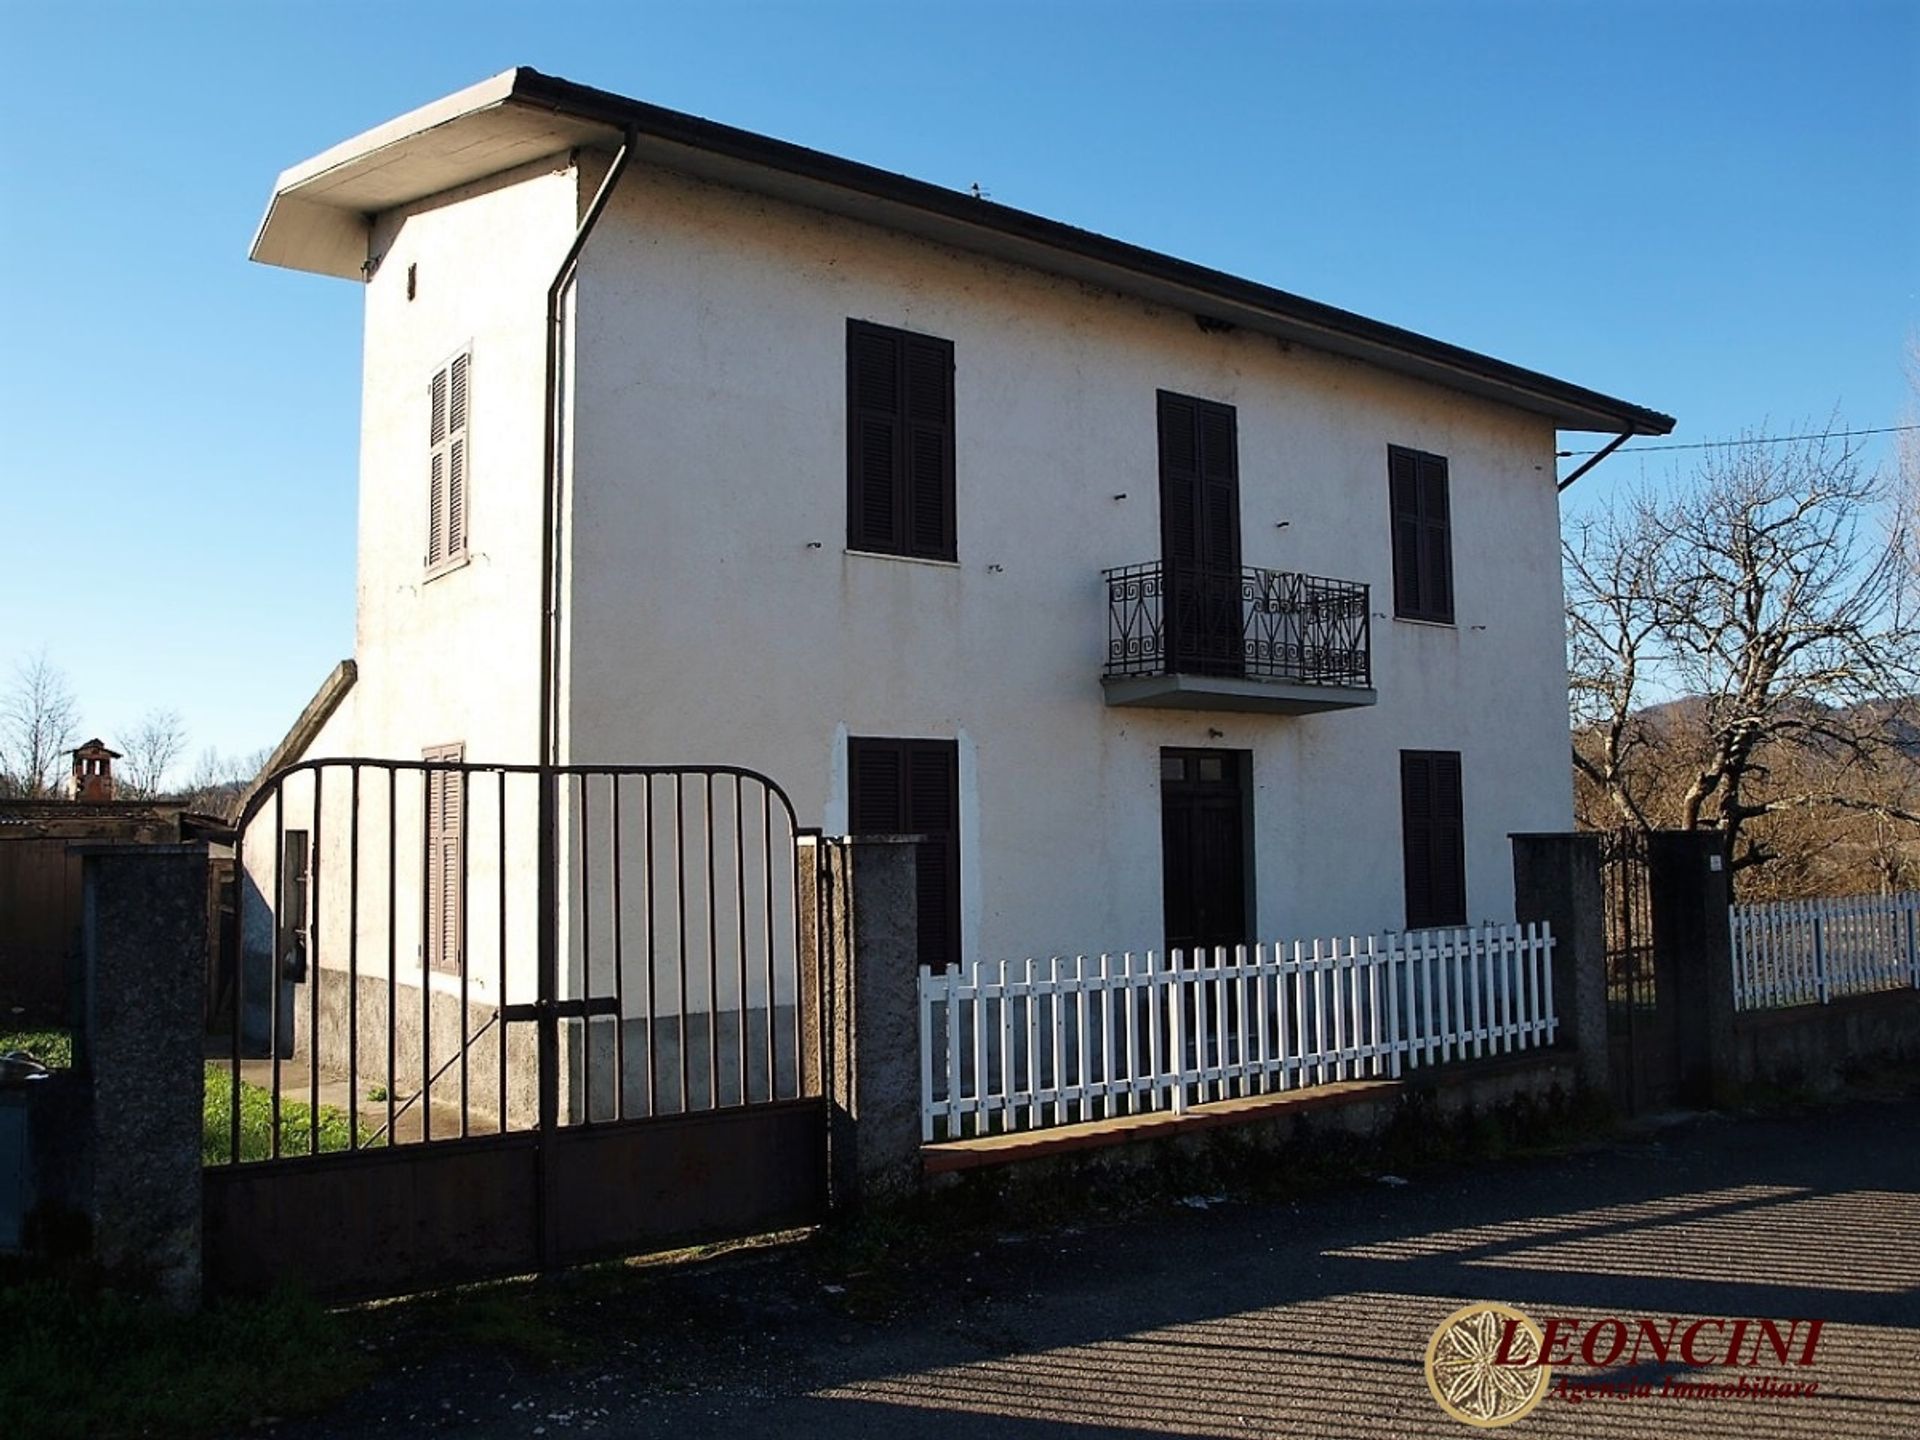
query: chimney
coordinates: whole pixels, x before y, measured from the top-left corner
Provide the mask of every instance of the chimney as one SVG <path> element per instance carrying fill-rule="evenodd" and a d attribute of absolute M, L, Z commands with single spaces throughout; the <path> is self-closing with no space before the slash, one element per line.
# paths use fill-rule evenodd
<path fill-rule="evenodd" d="M 123 757 L 107 747 L 96 737 L 72 751 L 71 800 L 84 803 L 107 802 L 114 800 L 114 783 L 112 773 L 112 761 Z"/>

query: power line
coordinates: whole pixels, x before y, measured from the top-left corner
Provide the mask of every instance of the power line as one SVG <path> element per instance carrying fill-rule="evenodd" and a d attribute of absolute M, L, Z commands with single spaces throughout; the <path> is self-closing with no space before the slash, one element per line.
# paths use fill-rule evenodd
<path fill-rule="evenodd" d="M 1621 454 L 1774 444 L 1805 440 L 1852 437 L 1920 431 L 1920 424 L 1865 429 L 1819 432 L 1801 435 L 1659 445 L 1625 446 L 1614 452 Z M 1556 452 L 1557 459 L 1595 455 L 1598 450 Z"/>

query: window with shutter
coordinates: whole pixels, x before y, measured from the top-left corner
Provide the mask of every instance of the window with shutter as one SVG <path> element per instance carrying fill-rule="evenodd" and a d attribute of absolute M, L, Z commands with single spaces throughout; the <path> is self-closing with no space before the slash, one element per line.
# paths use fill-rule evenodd
<path fill-rule="evenodd" d="M 458 770 L 434 770 L 424 772 L 428 900 L 426 959 L 432 969 L 455 973 L 460 969 L 462 904 L 464 869 L 464 773 Z M 464 746 L 452 743 L 423 751 L 423 760 L 457 763 L 463 760 Z"/>
<path fill-rule="evenodd" d="M 1452 581 L 1448 463 L 1444 457 L 1395 446 L 1389 448 L 1389 466 L 1395 614 L 1400 618 L 1451 624 L 1455 619 Z"/>
<path fill-rule="evenodd" d="M 1408 930 L 1465 924 L 1467 911 L 1464 860 L 1463 794 L 1460 753 L 1444 751 L 1402 751 L 1401 760 L 1404 865 Z"/>
<path fill-rule="evenodd" d="M 1165 391 L 1157 394 L 1164 623 L 1169 666 L 1183 673 L 1239 674 L 1244 662 L 1236 410 L 1229 405 Z"/>
<path fill-rule="evenodd" d="M 915 834 L 929 837 L 917 857 L 916 876 L 919 963 L 939 967 L 958 961 L 960 954 L 959 884 L 960 874 L 956 741 L 862 737 L 849 739 L 849 829 L 852 834 Z"/>
<path fill-rule="evenodd" d="M 848 548 L 922 558 L 952 560 L 956 558 L 953 388 L 954 350 L 950 341 L 850 320 L 847 333 L 848 407 Z"/>
<path fill-rule="evenodd" d="M 459 564 L 467 557 L 469 462 L 468 416 L 469 412 L 470 354 L 461 353 L 435 374 L 430 384 L 429 403 L 430 434 L 429 503 L 425 565 L 430 575 Z"/>

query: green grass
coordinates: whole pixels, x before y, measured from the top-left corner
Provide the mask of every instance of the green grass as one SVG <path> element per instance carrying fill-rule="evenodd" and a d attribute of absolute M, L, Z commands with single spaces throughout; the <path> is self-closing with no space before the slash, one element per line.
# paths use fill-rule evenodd
<path fill-rule="evenodd" d="M 71 1067 L 73 1060 L 73 1037 L 69 1030 L 57 1028 L 39 1028 L 35 1029 L 0 1029 L 0 1055 L 19 1049 L 25 1051 L 51 1068 L 62 1069 Z"/>
<path fill-rule="evenodd" d="M 226 1163 L 232 1156 L 233 1087 L 229 1070 L 209 1064 L 206 1071 L 203 1116 L 203 1162 L 210 1164 Z M 239 1085 L 241 1161 L 265 1160 L 272 1156 L 273 1117 L 271 1091 L 243 1080 Z M 307 1103 L 283 1098 L 280 1107 L 280 1154 L 307 1155 L 311 1143 L 314 1111 Z M 322 1105 L 318 1117 L 318 1150 L 325 1154 L 349 1149 L 351 1119 L 343 1109 Z M 385 1144 L 368 1125 L 361 1124 L 360 1145 Z"/>
<path fill-rule="evenodd" d="M 45 1278 L 0 1287 L 0 1409 L 9 1432 L 42 1440 L 120 1440 L 124 1437 L 186 1437 L 245 1429 L 266 1417 L 282 1417 L 323 1408 L 366 1383 L 377 1367 L 352 1339 L 342 1318 L 291 1292 L 260 1301 L 219 1305 L 188 1318 L 73 1279 Z"/>

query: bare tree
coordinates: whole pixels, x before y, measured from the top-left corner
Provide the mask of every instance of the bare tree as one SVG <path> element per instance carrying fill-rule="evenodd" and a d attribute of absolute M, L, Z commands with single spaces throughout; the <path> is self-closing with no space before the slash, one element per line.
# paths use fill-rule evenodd
<path fill-rule="evenodd" d="M 1573 760 L 1576 772 L 1607 805 L 1610 824 L 1652 829 L 1648 808 L 1655 767 L 1644 752 L 1653 747 L 1655 730 L 1638 719 L 1659 664 L 1660 617 L 1654 509 L 1644 496 L 1634 496 L 1625 507 L 1580 523 L 1564 546 L 1567 597 L 1570 699 L 1576 735 Z"/>
<path fill-rule="evenodd" d="M 1894 465 L 1894 505 L 1892 531 L 1901 552 L 1909 606 L 1920 606 L 1920 429 L 1910 428 L 1896 435 Z M 1901 416 L 1901 423 L 1910 427 L 1920 426 L 1920 330 L 1908 340 L 1905 365 L 1909 396 Z"/>
<path fill-rule="evenodd" d="M 182 791 L 189 808 L 200 813 L 224 815 L 230 811 L 265 765 L 271 750 L 262 748 L 247 755 L 225 756 L 213 747 L 207 747 L 200 755 L 193 774 Z"/>
<path fill-rule="evenodd" d="M 0 701 L 0 769 L 6 789 L 25 798 L 39 798 L 53 793 L 59 781 L 59 760 L 73 748 L 77 738 L 78 706 L 66 677 L 44 650 L 16 665 L 11 689 Z"/>
<path fill-rule="evenodd" d="M 186 733 L 183 721 L 176 711 L 157 709 L 148 712 L 137 725 L 120 733 L 119 748 L 123 751 L 119 786 L 130 798 L 149 799 L 162 793 L 166 774 L 179 759 L 185 747 Z"/>
<path fill-rule="evenodd" d="M 1806 810 L 1858 813 L 1900 826 L 1920 823 L 1889 776 L 1908 767 L 1917 649 L 1904 566 L 1910 551 L 1911 519 L 1894 500 L 1892 481 L 1867 470 L 1857 449 L 1832 435 L 1781 445 L 1736 444 L 1709 452 L 1693 479 L 1669 494 L 1639 493 L 1618 516 L 1575 530 L 1566 547 L 1577 775 L 1621 822 L 1714 829 L 1736 872 L 1764 865 L 1782 853 L 1753 822 Z M 1649 701 L 1677 702 L 1648 713 Z"/>

